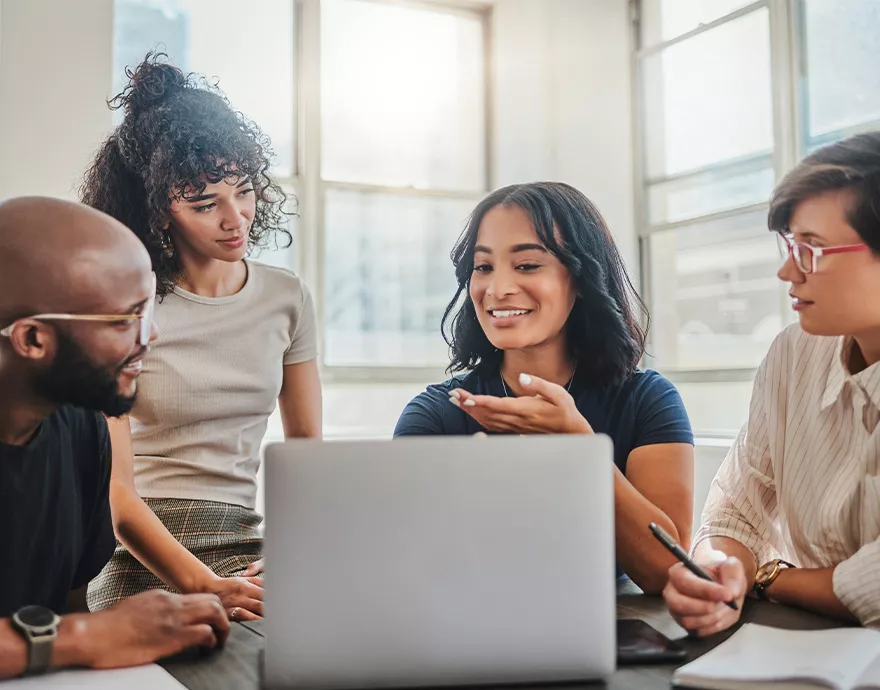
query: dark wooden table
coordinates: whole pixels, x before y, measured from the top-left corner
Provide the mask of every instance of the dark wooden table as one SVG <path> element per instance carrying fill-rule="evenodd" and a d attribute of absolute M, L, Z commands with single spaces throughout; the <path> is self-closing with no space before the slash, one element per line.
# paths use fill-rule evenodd
<path fill-rule="evenodd" d="M 174 658 L 161 664 L 181 683 L 192 690 L 258 690 L 260 686 L 260 657 L 263 646 L 262 622 L 234 624 L 231 636 L 225 648 L 220 652 L 197 658 L 191 655 Z M 687 648 L 690 661 L 710 650 L 732 634 L 733 629 L 704 640 L 692 639 L 671 619 L 661 599 L 638 594 L 631 586 L 622 589 L 618 594 L 617 618 L 640 618 Z M 740 622 L 752 622 L 786 629 L 826 629 L 843 626 L 840 622 L 778 605 L 748 600 Z M 620 667 L 605 686 L 614 690 L 651 689 L 669 689 L 675 665 Z M 578 684 L 565 684 L 565 688 L 576 689 Z M 529 686 L 518 686 L 516 690 L 529 690 Z"/>

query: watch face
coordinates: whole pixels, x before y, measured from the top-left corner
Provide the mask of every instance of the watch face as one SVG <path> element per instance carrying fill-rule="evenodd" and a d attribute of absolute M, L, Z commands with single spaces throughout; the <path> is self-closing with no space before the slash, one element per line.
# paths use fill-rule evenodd
<path fill-rule="evenodd" d="M 27 606 L 17 612 L 17 616 L 21 622 L 30 627 L 39 628 L 52 625 L 55 621 L 56 617 L 54 613 L 49 609 L 41 606 Z"/>

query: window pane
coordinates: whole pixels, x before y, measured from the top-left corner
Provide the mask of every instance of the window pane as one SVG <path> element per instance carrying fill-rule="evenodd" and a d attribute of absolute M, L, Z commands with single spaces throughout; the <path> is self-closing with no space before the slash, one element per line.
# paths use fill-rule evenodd
<path fill-rule="evenodd" d="M 249 258 L 260 263 L 283 268 L 295 271 L 297 270 L 296 243 L 296 236 L 293 229 L 293 223 L 291 223 L 292 241 L 290 246 L 285 247 L 286 241 L 283 237 L 279 236 L 277 246 L 273 243 L 266 248 L 255 250 Z"/>
<path fill-rule="evenodd" d="M 330 189 L 326 193 L 326 223 L 324 297 L 326 331 L 324 361 L 327 365 L 444 366 L 448 363 L 447 347 L 440 334 L 440 320 L 447 304 L 455 294 L 456 282 L 449 254 L 477 200 L 455 200 Z"/>
<path fill-rule="evenodd" d="M 233 105 L 256 123 L 270 137 L 276 156 L 273 169 L 279 176 L 289 176 L 293 173 L 294 129 L 293 0 L 261 0 L 245 6 L 238 0 L 127 0 L 115 0 L 114 39 L 114 74 L 113 93 L 119 93 L 125 82 L 125 68 L 140 63 L 148 51 L 158 47 L 168 54 L 171 61 L 186 72 L 192 71 L 219 78 L 219 85 Z"/>
<path fill-rule="evenodd" d="M 747 419 L 754 381 L 713 381 L 697 383 L 674 382 L 685 404 L 692 427 L 697 434 L 708 434 L 731 437 L 735 436 Z M 705 499 L 694 502 L 700 511 Z M 708 475 L 708 485 L 714 473 Z"/>
<path fill-rule="evenodd" d="M 291 245 L 286 247 L 287 239 L 282 235 L 277 235 L 269 241 L 269 246 L 263 249 L 258 249 L 254 251 L 250 258 L 261 263 L 297 271 L 299 270 L 297 251 L 298 247 L 298 228 L 299 216 L 293 215 L 288 218 L 287 228 L 291 235 Z M 295 192 L 289 188 L 284 190 L 288 196 L 288 209 L 294 211 L 298 208 Z"/>
<path fill-rule="evenodd" d="M 657 225 L 690 219 L 722 211 L 734 209 L 767 201 L 772 191 L 775 179 L 772 158 L 768 155 L 746 160 L 734 166 L 726 166 L 722 169 L 713 169 L 703 173 L 649 186 L 647 193 L 648 197 L 649 220 L 652 225 Z"/>
<path fill-rule="evenodd" d="M 644 117 L 647 175 L 657 178 L 773 150 L 773 130 L 768 10 L 762 8 L 745 16 L 646 57 L 642 62 L 645 112 Z"/>
<path fill-rule="evenodd" d="M 483 69 L 483 23 L 478 17 L 360 0 L 326 0 L 322 4 L 322 177 L 331 180 L 391 186 L 472 190 L 485 189 L 485 89 Z"/>
<path fill-rule="evenodd" d="M 766 213 L 753 213 L 650 235 L 652 307 L 651 346 L 649 350 L 658 367 L 690 369 L 751 367 L 759 365 L 773 339 L 785 324 L 783 310 L 785 287 L 775 275 L 781 263 L 775 236 L 766 229 Z"/>
<path fill-rule="evenodd" d="M 754 0 L 641 0 L 642 45 L 646 47 L 666 41 L 698 28 L 700 25 L 709 23 L 750 4 Z"/>
<path fill-rule="evenodd" d="M 876 39 L 880 25 L 880 3 L 875 0 L 803 0 L 805 32 L 807 112 L 808 134 L 811 138 L 880 119 L 880 42 Z"/>

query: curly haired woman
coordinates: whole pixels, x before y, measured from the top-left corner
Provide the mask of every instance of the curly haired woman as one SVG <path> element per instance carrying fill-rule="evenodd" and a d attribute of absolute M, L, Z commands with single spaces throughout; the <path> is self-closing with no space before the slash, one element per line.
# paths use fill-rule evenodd
<path fill-rule="evenodd" d="M 132 229 L 149 250 L 157 278 L 156 320 L 161 339 L 144 361 L 138 400 L 129 418 L 109 420 L 114 454 L 110 497 L 118 546 L 110 563 L 89 588 L 89 604 L 92 609 L 108 607 L 120 599 L 148 589 L 164 587 L 183 592 L 218 593 L 232 620 L 256 619 L 262 615 L 261 517 L 255 510 L 260 446 L 277 399 L 287 437 L 319 437 L 321 433 L 321 391 L 316 358 L 316 323 L 313 302 L 305 285 L 292 272 L 247 261 L 249 250 L 291 238 L 286 228 L 285 195 L 268 173 L 271 149 L 258 127 L 233 109 L 218 88 L 165 62 L 163 54 L 150 55 L 128 75 L 130 82 L 110 105 L 124 110 L 124 120 L 103 144 L 86 175 L 81 191 L 82 201 L 118 219 Z"/>

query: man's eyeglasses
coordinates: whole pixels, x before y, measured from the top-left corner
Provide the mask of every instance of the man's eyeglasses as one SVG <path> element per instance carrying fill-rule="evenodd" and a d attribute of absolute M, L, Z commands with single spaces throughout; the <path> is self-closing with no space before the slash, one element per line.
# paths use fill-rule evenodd
<path fill-rule="evenodd" d="M 39 314 L 19 319 L 0 331 L 0 336 L 10 337 L 19 323 L 27 319 L 41 321 L 55 320 L 118 323 L 138 321 L 139 325 L 137 344 L 144 347 L 149 344 L 152 331 L 153 319 L 155 309 L 156 277 L 153 273 L 151 292 L 142 309 L 139 313 L 106 315 L 98 314 L 91 314 L 85 315 L 77 314 L 49 313 Z"/>
<path fill-rule="evenodd" d="M 780 255 L 785 258 L 790 256 L 799 270 L 805 274 L 817 273 L 818 261 L 822 256 L 828 255 L 861 251 L 868 249 L 866 244 L 845 245 L 829 247 L 817 247 L 795 241 L 793 235 L 789 233 L 777 233 L 777 239 L 780 250 Z"/>

